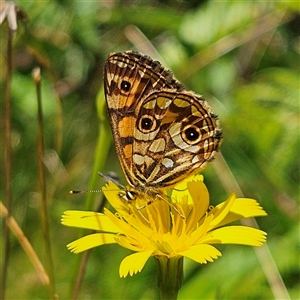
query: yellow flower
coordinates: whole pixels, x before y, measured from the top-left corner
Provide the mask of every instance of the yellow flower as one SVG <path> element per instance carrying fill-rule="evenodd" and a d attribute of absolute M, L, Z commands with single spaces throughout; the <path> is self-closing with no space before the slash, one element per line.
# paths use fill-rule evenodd
<path fill-rule="evenodd" d="M 142 207 L 138 207 L 139 200 L 132 202 L 126 202 L 118 196 L 122 192 L 112 181 L 103 188 L 103 192 L 112 206 L 116 209 L 116 214 L 105 208 L 103 213 L 80 211 L 66 211 L 63 216 L 62 223 L 67 226 L 86 228 L 99 231 L 74 241 L 67 246 L 75 254 L 91 248 L 105 244 L 116 243 L 135 252 L 123 259 L 120 266 L 119 273 L 122 278 L 141 271 L 150 256 L 164 256 L 168 258 L 181 257 L 187 257 L 199 263 L 211 262 L 221 256 L 221 252 L 215 248 L 213 244 L 240 244 L 254 246 L 260 246 L 266 241 L 266 233 L 257 229 L 241 225 L 223 226 L 239 219 L 266 215 L 266 213 L 254 199 L 238 198 L 233 194 L 224 202 L 214 207 L 209 206 L 209 194 L 206 187 L 202 181 L 202 175 L 196 175 L 175 186 L 169 198 L 173 201 L 169 204 L 166 199 L 158 199 Z"/>

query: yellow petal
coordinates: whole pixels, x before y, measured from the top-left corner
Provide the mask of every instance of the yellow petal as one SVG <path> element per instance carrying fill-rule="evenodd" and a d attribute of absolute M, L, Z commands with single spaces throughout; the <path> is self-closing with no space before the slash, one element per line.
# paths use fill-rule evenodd
<path fill-rule="evenodd" d="M 209 203 L 209 194 L 205 184 L 201 181 L 194 182 L 196 181 L 188 183 L 188 189 L 193 200 L 194 206 L 192 211 L 192 215 L 190 217 L 190 222 L 187 227 L 187 230 L 190 230 L 191 226 L 193 223 L 197 223 L 205 214 L 208 209 Z"/>
<path fill-rule="evenodd" d="M 113 182 L 109 182 L 104 186 L 103 185 L 102 190 L 104 194 L 110 203 L 117 211 L 122 212 L 123 215 L 128 215 L 129 213 L 129 206 L 121 200 L 119 195 L 121 191 L 119 187 L 114 183 Z"/>
<path fill-rule="evenodd" d="M 211 262 L 215 259 L 222 255 L 221 252 L 214 247 L 210 245 L 206 244 L 201 244 L 190 247 L 188 250 L 182 252 L 176 253 L 189 258 L 197 262 L 202 264 L 206 264 L 208 261 Z"/>
<path fill-rule="evenodd" d="M 201 243 L 224 244 L 239 244 L 253 246 L 262 246 L 266 239 L 266 233 L 258 229 L 244 226 L 230 226 L 226 227 L 219 228 L 207 234 L 205 238 L 201 240 Z"/>
<path fill-rule="evenodd" d="M 267 214 L 256 200 L 247 198 L 237 198 L 235 202 L 233 204 L 230 210 L 230 212 L 238 214 L 242 214 L 243 217 L 246 218 L 258 216 L 266 216 Z"/>
<path fill-rule="evenodd" d="M 201 175 L 194 175 L 189 177 L 175 185 L 175 186 L 172 192 L 171 198 L 175 200 L 172 201 L 176 202 L 180 202 L 182 200 L 181 199 L 185 198 L 188 204 L 193 204 L 193 200 L 190 193 L 188 189 L 188 183 L 193 182 L 203 181 L 203 176 Z"/>
<path fill-rule="evenodd" d="M 109 244 L 116 243 L 115 239 L 113 234 L 95 233 L 96 234 L 91 234 L 83 237 L 72 242 L 67 245 L 67 248 L 72 252 L 76 253 L 76 254 L 94 247 L 106 244 Z"/>
<path fill-rule="evenodd" d="M 174 190 L 185 190 L 187 188 L 187 184 L 190 182 L 197 181 L 203 181 L 203 175 L 199 174 L 195 175 L 190 176 L 176 184 L 174 187 Z"/>
<path fill-rule="evenodd" d="M 68 210 L 70 211 L 65 211 L 62 217 L 62 224 L 66 226 L 76 227 L 102 231 L 118 233 L 119 232 L 119 228 L 105 215 L 101 213 L 86 211 L 78 211 Z"/>
<path fill-rule="evenodd" d="M 261 216 L 266 216 L 267 214 L 259 204 L 256 200 L 252 199 L 244 198 L 237 198 L 234 202 L 229 212 L 225 218 L 217 225 L 220 226 L 220 227 L 224 225 L 243 218 L 247 218 Z"/>
<path fill-rule="evenodd" d="M 202 236 L 204 236 L 208 230 L 208 229 L 210 226 L 211 220 L 213 219 L 213 215 L 212 215 L 205 217 L 203 224 L 193 231 L 188 237 L 186 242 L 188 246 L 191 246 L 198 243 L 196 242 L 200 239 L 202 243 Z"/>
<path fill-rule="evenodd" d="M 121 233 L 127 236 L 127 237 L 131 237 L 132 236 L 142 241 L 146 239 L 147 239 L 147 235 L 144 235 L 140 230 L 144 228 L 144 227 L 143 223 L 138 224 L 140 225 L 136 230 L 135 226 L 138 222 L 137 221 L 134 217 L 128 218 L 128 221 L 125 220 L 121 218 L 119 218 L 108 210 L 104 208 L 104 211 L 107 216 L 119 229 L 119 233 Z"/>
<path fill-rule="evenodd" d="M 226 217 L 230 210 L 233 204 L 236 199 L 236 197 L 234 193 L 232 193 L 225 202 L 223 202 L 213 209 L 213 210 L 209 213 L 214 215 L 214 218 L 212 222 L 210 227 L 211 229 L 217 227 L 218 227 L 223 223 L 223 219 Z"/>
<path fill-rule="evenodd" d="M 147 251 L 143 251 L 132 254 L 128 256 L 123 259 L 120 265 L 119 272 L 120 277 L 126 277 L 128 274 L 132 276 L 133 275 L 141 271 L 149 258 L 152 254 L 153 253 L 152 249 Z"/>
<path fill-rule="evenodd" d="M 138 242 L 134 239 L 130 237 L 118 235 L 118 236 L 115 237 L 116 241 L 119 245 L 123 247 L 131 250 L 136 252 L 141 251 L 141 247 Z"/>

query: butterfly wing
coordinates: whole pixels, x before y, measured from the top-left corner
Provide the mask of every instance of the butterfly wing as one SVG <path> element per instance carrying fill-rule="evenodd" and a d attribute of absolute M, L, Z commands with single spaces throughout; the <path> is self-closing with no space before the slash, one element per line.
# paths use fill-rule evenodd
<path fill-rule="evenodd" d="M 137 115 L 142 104 L 147 95 L 155 90 L 159 90 L 163 88 L 172 89 L 178 91 L 184 90 L 183 86 L 176 80 L 171 72 L 165 68 L 157 61 L 152 60 L 151 58 L 133 51 L 128 51 L 123 53 L 114 53 L 109 56 L 104 67 L 104 81 L 105 93 L 108 110 L 108 114 L 115 142 L 117 154 L 121 164 L 124 173 L 128 182 L 131 186 L 135 186 L 140 183 L 135 179 L 133 171 L 134 163 L 132 159 L 133 155 L 134 133 Z"/>
<path fill-rule="evenodd" d="M 181 91 L 162 89 L 163 90 L 153 92 L 144 99 L 137 116 L 134 132 L 132 165 L 132 169 L 138 182 L 137 186 L 145 186 L 158 189 L 171 187 L 189 175 L 200 171 L 205 168 L 206 164 L 213 159 L 220 146 L 221 140 L 221 131 L 217 117 L 212 112 L 207 102 L 201 97 L 189 91 Z"/>
<path fill-rule="evenodd" d="M 168 88 L 178 90 L 184 90 L 184 87 L 176 80 L 171 72 L 165 68 L 157 61 L 153 60 L 149 57 L 133 51 L 128 51 L 123 53 L 114 53 L 109 56 L 104 67 L 104 84 L 107 103 L 110 115 L 110 110 L 120 110 L 124 112 L 129 111 L 133 111 L 135 106 L 139 103 L 139 99 L 143 98 L 150 92 L 154 90 L 159 90 L 163 88 Z"/>

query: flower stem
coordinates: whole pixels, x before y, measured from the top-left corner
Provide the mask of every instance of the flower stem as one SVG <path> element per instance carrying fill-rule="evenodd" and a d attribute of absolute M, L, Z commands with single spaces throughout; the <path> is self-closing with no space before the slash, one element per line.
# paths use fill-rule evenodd
<path fill-rule="evenodd" d="M 160 290 L 160 299 L 165 300 L 172 300 L 177 299 L 178 293 L 181 287 L 183 280 L 183 257 L 179 256 L 169 258 L 165 256 L 155 256 L 155 260 L 157 264 L 157 277 L 158 281 L 157 283 Z"/>

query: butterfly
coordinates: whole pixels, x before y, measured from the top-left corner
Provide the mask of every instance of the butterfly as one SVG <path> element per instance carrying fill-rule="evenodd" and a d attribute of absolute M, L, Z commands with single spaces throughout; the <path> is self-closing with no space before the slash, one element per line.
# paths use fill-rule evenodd
<path fill-rule="evenodd" d="M 163 191 L 170 188 L 187 177 L 203 170 L 214 157 L 220 146 L 222 138 L 222 133 L 217 116 L 212 112 L 208 103 L 199 95 L 187 90 L 174 76 L 171 71 L 161 65 L 161 63 L 143 54 L 133 51 L 127 51 L 122 53 L 113 53 L 109 55 L 104 68 L 104 87 L 108 113 L 116 148 L 117 155 L 129 186 L 122 197 L 128 200 L 132 200 L 137 196 L 161 197 Z"/>

